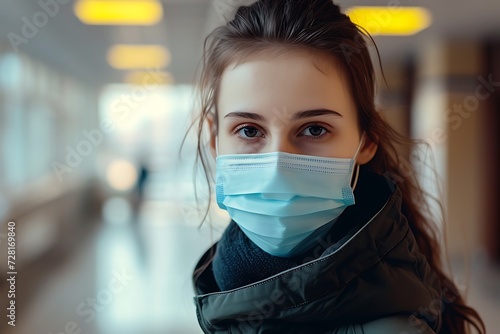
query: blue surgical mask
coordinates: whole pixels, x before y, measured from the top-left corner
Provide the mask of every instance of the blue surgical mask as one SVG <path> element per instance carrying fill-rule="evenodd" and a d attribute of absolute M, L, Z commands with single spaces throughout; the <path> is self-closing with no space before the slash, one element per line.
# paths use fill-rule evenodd
<path fill-rule="evenodd" d="M 260 154 L 241 154 L 221 155 L 216 158 L 216 196 L 219 207 L 227 211 L 232 219 L 236 222 L 249 239 L 264 251 L 274 256 L 283 257 L 290 257 L 300 254 L 314 245 L 318 239 L 324 236 L 345 208 L 355 203 L 351 182 L 355 165 L 355 160 L 363 141 L 362 139 L 353 158 L 330 158 L 277 152 Z"/>

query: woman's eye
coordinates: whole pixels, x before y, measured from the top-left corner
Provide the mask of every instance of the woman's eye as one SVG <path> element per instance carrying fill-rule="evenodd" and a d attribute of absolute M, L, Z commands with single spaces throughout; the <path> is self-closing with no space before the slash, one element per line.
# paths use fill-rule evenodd
<path fill-rule="evenodd" d="M 246 126 L 237 130 L 237 134 L 243 138 L 248 138 L 261 137 L 263 136 L 261 130 L 260 132 L 257 128 L 250 126 Z"/>
<path fill-rule="evenodd" d="M 317 137 L 325 134 L 327 131 L 324 127 L 320 126 L 310 126 L 306 128 L 305 128 L 301 135 Z"/>

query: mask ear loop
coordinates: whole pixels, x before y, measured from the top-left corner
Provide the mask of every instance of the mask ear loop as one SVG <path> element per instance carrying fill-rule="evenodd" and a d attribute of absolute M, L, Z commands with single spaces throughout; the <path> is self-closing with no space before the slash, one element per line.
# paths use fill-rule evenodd
<path fill-rule="evenodd" d="M 362 134 L 361 140 L 353 159 L 355 164 L 356 164 L 356 173 L 353 185 L 351 186 L 353 190 L 354 191 L 356 187 L 360 172 L 360 165 L 355 163 L 357 162 L 355 161 L 364 142 L 365 137 L 365 133 Z M 352 181 L 352 176 L 354 175 L 351 175 L 351 179 Z"/>
<path fill-rule="evenodd" d="M 218 137 L 216 134 L 215 139 L 215 143 L 216 157 L 219 155 L 218 152 Z"/>
<path fill-rule="evenodd" d="M 358 164 L 356 164 L 356 173 L 353 185 L 352 186 L 352 190 L 354 191 L 356 187 L 358 179 L 360 172 L 360 165 Z"/>

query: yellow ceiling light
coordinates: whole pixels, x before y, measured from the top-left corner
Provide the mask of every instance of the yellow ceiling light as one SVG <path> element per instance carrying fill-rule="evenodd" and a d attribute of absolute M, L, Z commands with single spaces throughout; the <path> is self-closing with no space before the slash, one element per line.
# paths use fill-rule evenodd
<path fill-rule="evenodd" d="M 74 13 L 83 23 L 91 25 L 152 25 L 157 23 L 163 18 L 163 9 L 161 3 L 156 0 L 78 0 L 74 6 Z"/>
<path fill-rule="evenodd" d="M 174 82 L 174 78 L 170 73 L 161 71 L 156 71 L 153 70 L 149 71 L 134 71 L 127 73 L 124 77 L 124 82 L 129 84 L 142 86 L 163 85 L 169 85 Z"/>
<path fill-rule="evenodd" d="M 116 69 L 135 69 L 158 68 L 163 68 L 169 65 L 171 57 L 169 51 L 161 45 L 124 45 L 115 45 L 110 48 L 107 55 L 107 59 L 110 66 Z"/>
<path fill-rule="evenodd" d="M 350 17 L 351 21 L 367 30 L 372 35 L 413 35 L 430 26 L 432 19 L 430 12 L 426 9 L 421 7 L 351 7 L 345 13 Z"/>

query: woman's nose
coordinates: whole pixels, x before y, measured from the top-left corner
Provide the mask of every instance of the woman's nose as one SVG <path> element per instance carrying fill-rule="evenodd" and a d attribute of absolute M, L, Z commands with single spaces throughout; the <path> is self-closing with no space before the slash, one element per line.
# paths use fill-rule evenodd
<path fill-rule="evenodd" d="M 299 150 L 296 145 L 292 142 L 289 137 L 284 135 L 282 136 L 278 136 L 274 137 L 271 143 L 270 148 L 270 152 L 282 152 L 294 154 L 300 154 Z"/>

